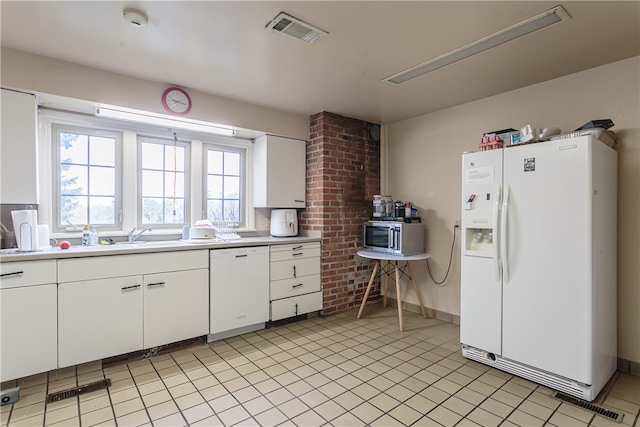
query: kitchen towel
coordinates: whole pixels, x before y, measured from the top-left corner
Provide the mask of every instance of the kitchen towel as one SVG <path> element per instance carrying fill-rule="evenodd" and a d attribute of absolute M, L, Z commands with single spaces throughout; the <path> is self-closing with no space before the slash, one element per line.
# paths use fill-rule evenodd
<path fill-rule="evenodd" d="M 17 244 L 20 251 L 34 251 L 38 250 L 38 233 L 37 210 L 18 210 L 11 212 Z"/>

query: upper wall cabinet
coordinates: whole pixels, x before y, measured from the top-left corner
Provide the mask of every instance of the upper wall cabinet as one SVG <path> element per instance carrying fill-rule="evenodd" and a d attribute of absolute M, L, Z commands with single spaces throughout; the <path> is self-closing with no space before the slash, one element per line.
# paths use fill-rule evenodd
<path fill-rule="evenodd" d="M 254 207 L 283 208 L 304 208 L 306 191 L 306 142 L 302 140 L 292 139 L 269 135 L 255 138 L 253 154 L 253 173 Z"/>
<path fill-rule="evenodd" d="M 6 89 L 2 89 L 0 94 L 1 102 L 0 118 L 1 124 L 0 155 L 0 203 L 15 204 L 37 204 L 38 200 L 37 181 L 38 183 L 37 156 L 36 146 L 37 138 L 37 103 L 35 95 Z"/>

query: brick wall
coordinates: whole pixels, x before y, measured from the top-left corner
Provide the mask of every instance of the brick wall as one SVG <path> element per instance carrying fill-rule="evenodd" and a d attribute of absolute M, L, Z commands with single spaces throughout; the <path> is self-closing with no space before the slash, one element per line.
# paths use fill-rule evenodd
<path fill-rule="evenodd" d="M 307 206 L 300 216 L 300 224 L 303 229 L 322 232 L 321 274 L 323 289 L 323 314 L 347 310 L 360 304 L 368 281 L 372 266 L 370 261 L 357 257 L 356 252 L 362 245 L 362 223 L 371 217 L 373 194 L 380 194 L 380 144 L 369 136 L 370 123 L 323 111 L 310 117 L 310 140 L 307 146 Z M 371 292 L 373 297 L 379 296 L 379 286 Z"/>

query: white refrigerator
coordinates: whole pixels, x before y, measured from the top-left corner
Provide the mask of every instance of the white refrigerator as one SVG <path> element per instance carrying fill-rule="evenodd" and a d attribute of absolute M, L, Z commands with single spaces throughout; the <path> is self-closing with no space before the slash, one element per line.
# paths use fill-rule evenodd
<path fill-rule="evenodd" d="M 584 400 L 592 401 L 613 374 L 617 366 L 616 314 L 617 152 L 591 135 L 463 154 L 462 199 L 461 316 L 460 336 L 463 356 Z"/>

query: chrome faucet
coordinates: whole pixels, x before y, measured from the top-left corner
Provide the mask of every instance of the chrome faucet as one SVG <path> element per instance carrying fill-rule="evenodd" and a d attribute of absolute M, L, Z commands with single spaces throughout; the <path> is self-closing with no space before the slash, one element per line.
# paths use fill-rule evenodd
<path fill-rule="evenodd" d="M 133 227 L 133 229 L 129 231 L 128 236 L 128 242 L 130 243 L 134 242 L 137 238 L 145 232 L 147 231 L 151 231 L 153 229 L 149 228 L 146 228 L 140 231 L 139 233 L 135 234 L 135 233 L 137 229 L 136 227 Z"/>

